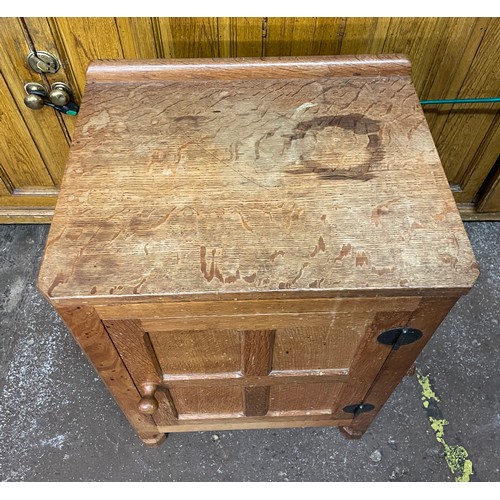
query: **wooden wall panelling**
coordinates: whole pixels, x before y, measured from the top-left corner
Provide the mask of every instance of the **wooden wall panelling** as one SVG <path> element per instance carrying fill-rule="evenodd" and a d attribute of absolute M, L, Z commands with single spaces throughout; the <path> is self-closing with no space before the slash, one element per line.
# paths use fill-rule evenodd
<path fill-rule="evenodd" d="M 449 180 L 460 185 L 463 191 L 456 194 L 455 199 L 459 202 L 468 202 L 472 201 L 492 167 L 494 161 L 500 154 L 500 143 L 494 140 L 495 134 L 491 132 L 496 127 L 498 104 L 475 104 L 455 106 L 453 111 L 448 118 L 438 138 L 436 143 L 446 170 Z M 489 23 L 460 91 L 458 97 L 483 97 L 496 96 L 500 87 L 500 19 L 492 19 Z M 482 146 L 484 153 L 478 156 L 478 150 Z"/>
<path fill-rule="evenodd" d="M 10 191 L 9 190 L 2 179 L 0 174 L 0 196 L 8 196 L 10 195 Z M 1 170 L 1 165 L 0 168 Z"/>
<path fill-rule="evenodd" d="M 283 56 L 319 55 L 318 51 L 322 41 L 326 40 L 330 41 L 331 36 L 336 41 L 336 18 L 331 18 L 329 30 L 318 28 L 317 19 L 313 17 L 309 18 L 297 17 L 281 18 L 268 18 L 264 28 L 265 43 L 264 44 L 264 54 L 266 57 Z"/>
<path fill-rule="evenodd" d="M 217 18 L 200 17 L 186 18 L 181 18 L 173 17 L 171 18 L 157 18 L 157 22 L 159 30 L 164 57 L 187 58 L 202 57 L 209 58 L 220 58 L 218 25 Z"/>
<path fill-rule="evenodd" d="M 389 18 L 378 18 L 354 17 L 352 18 L 347 18 L 345 25 L 344 34 L 340 51 L 341 54 L 377 54 L 382 53 L 391 19 Z"/>
<path fill-rule="evenodd" d="M 233 18 L 225 17 L 217 18 L 219 38 L 219 51 L 220 57 L 261 57 L 263 52 L 263 26 L 265 26 L 265 18 L 257 17 L 239 17 Z"/>
<path fill-rule="evenodd" d="M 114 18 L 69 18 L 57 17 L 49 20 L 53 33 L 57 40 L 64 59 L 68 62 L 68 67 L 72 74 L 73 85 L 78 89 L 79 95 L 83 94 L 85 83 L 85 76 L 88 64 L 92 59 L 123 59 L 124 53 L 117 24 Z M 130 50 L 130 44 L 127 44 L 127 50 Z"/>
<path fill-rule="evenodd" d="M 0 74 L 0 164 L 3 168 L 1 173 L 4 183 L 11 188 L 30 186 L 54 186 L 53 180 L 48 172 L 36 146 L 2 74 Z"/>
<path fill-rule="evenodd" d="M 483 37 L 486 28 L 490 20 L 486 18 L 452 18 L 448 20 L 447 37 L 441 42 L 442 48 L 439 52 L 439 58 L 435 58 L 434 63 L 430 70 L 431 72 L 422 90 L 421 99 L 452 99 L 458 96 L 465 78 Z M 439 138 L 440 133 L 453 109 L 453 105 L 440 105 L 432 106 L 426 105 L 424 109 L 427 121 L 435 141 Z"/>
<path fill-rule="evenodd" d="M 160 56 L 157 46 L 154 29 L 154 20 L 151 18 L 116 18 L 116 23 L 121 44 L 124 58 L 132 59 L 137 58 L 150 59 L 159 58 Z"/>
<path fill-rule="evenodd" d="M 11 223 L 50 223 L 54 213 L 54 209 L 57 199 L 55 196 L 40 196 L 14 195 L 2 196 L 0 193 L 0 224 Z"/>
<path fill-rule="evenodd" d="M 28 67 L 25 60 L 31 50 L 24 27 L 19 18 L 5 18 L 0 21 L 0 58 L 2 62 L 1 71 L 11 95 L 4 94 L 4 98 L 12 102 L 2 104 L 2 108 L 9 107 L 13 110 L 11 114 L 15 129 L 10 128 L 6 130 L 6 135 L 13 144 L 21 139 L 30 153 L 28 160 L 32 166 L 26 176 L 21 180 L 22 184 L 16 183 L 16 187 L 37 185 L 42 186 L 52 186 L 59 183 L 68 153 L 68 143 L 63 124 L 58 113 L 48 107 L 35 111 L 26 107 L 23 101 L 25 96 L 24 85 L 31 81 L 46 84 L 46 80 Z M 25 133 L 21 136 L 13 131 L 21 128 L 27 128 L 29 135 Z M 33 142 L 39 154 L 30 155 L 34 148 L 27 144 Z M 18 165 L 11 165 L 7 168 L 18 170 Z M 13 111 L 16 106 L 18 111 Z"/>
<path fill-rule="evenodd" d="M 478 211 L 483 212 L 500 212 L 500 168 L 497 168 L 496 172 L 493 178 L 492 178 L 484 195 L 481 199 L 478 205 Z"/>
<path fill-rule="evenodd" d="M 422 89 L 424 88 L 426 80 L 429 76 L 429 70 L 440 45 L 446 34 L 446 18 L 392 18 L 389 25 L 385 42 L 382 49 L 383 53 L 403 53 L 407 54 L 412 62 L 412 79 L 418 95 L 421 98 Z"/>

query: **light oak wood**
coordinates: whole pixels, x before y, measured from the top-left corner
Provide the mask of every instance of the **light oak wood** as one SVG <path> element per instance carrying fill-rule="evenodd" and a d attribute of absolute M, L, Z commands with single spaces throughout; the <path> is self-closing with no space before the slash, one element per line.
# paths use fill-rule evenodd
<path fill-rule="evenodd" d="M 409 75 L 410 62 L 400 56 L 384 56 L 154 61 L 103 61 L 90 65 L 84 99 L 39 276 L 40 290 L 58 308 L 144 442 L 154 445 L 166 431 L 329 425 L 340 425 L 348 436 L 360 437 L 458 297 L 471 287 L 479 272 Z M 424 330 L 422 341 L 395 351 L 377 339 L 384 330 L 408 326 Z M 344 408 L 369 402 L 376 407 L 370 414 L 347 413 Z M 206 35 L 210 41 L 219 26 L 202 21 L 213 30 Z M 305 27 L 294 21 L 293 30 Z"/>
<path fill-rule="evenodd" d="M 37 112 L 27 109 L 22 102 L 24 84 L 29 81 L 39 81 L 48 84 L 58 81 L 67 82 L 73 87 L 77 102 L 81 100 L 87 65 L 94 59 L 181 58 L 209 57 L 216 58 L 241 57 L 346 55 L 404 53 L 413 61 L 413 77 L 419 99 L 466 97 L 495 94 L 499 84 L 495 60 L 499 51 L 498 22 L 497 18 L 364 18 L 360 17 L 334 18 L 309 17 L 253 18 L 37 18 L 28 17 L 0 19 L 0 57 L 3 75 L 9 91 L 8 99 L 14 102 L 19 112 L 11 115 L 17 123 L 14 128 L 8 127 L 6 135 L 11 143 L 19 139 L 14 129 L 26 127 L 35 147 L 23 186 L 39 185 L 38 179 L 48 172 L 54 185 L 59 185 L 75 123 L 75 117 L 62 115 L 48 108 Z M 461 192 L 455 193 L 455 200 L 461 203 L 475 203 L 499 153 L 497 135 L 499 119 L 496 105 L 462 106 L 425 106 L 425 115 L 435 141 L 449 181 L 460 186 Z M 31 49 L 50 51 L 62 61 L 62 68 L 55 74 L 39 75 L 29 70 L 23 60 Z M 24 222 L 49 221 L 48 216 L 40 220 L 33 206 L 33 217 L 9 215 L 2 220 Z M 6 170 L 16 173 L 15 165 L 6 163 L 0 175 L 9 190 L 13 186 Z"/>
<path fill-rule="evenodd" d="M 272 67 L 284 67 L 303 78 L 264 80 L 226 80 L 226 70 L 243 72 L 243 62 L 226 63 L 200 62 L 200 72 L 221 70 L 224 80 L 200 83 L 191 79 L 152 83 L 136 82 L 131 62 L 100 63 L 90 66 L 87 90 L 65 178 L 65 185 L 76 185 L 69 194 L 60 193 L 62 210 L 57 211 L 48 244 L 56 248 L 47 256 L 41 271 L 41 285 L 54 300 L 74 295 L 85 299 L 136 295 L 191 296 L 201 292 L 211 299 L 229 293 L 285 291 L 292 288 L 305 295 L 349 289 L 393 289 L 403 294 L 415 289 L 468 288 L 477 275 L 474 259 L 411 82 L 406 76 L 395 76 L 389 87 L 382 78 L 367 76 L 345 78 L 334 74 L 362 63 L 358 60 L 327 58 L 312 64 L 305 61 L 251 61 L 248 73 L 260 75 Z M 167 62 L 156 62 L 155 76 L 186 71 L 197 62 L 176 61 L 170 68 Z M 103 84 L 119 74 L 133 81 L 118 87 Z M 332 71 L 331 79 L 304 79 L 308 67 L 314 75 Z M 124 171 L 130 152 L 134 151 L 135 170 Z M 388 58 L 388 68 L 406 68 L 406 63 Z M 176 194 L 171 202 L 157 196 L 157 192 Z M 408 178 L 408 182 L 393 183 L 395 173 Z M 368 68 L 382 68 L 381 59 L 375 58 Z M 155 62 L 138 63 L 137 68 L 155 68 Z M 91 216 L 92 225 L 81 223 L 92 212 L 100 217 Z M 384 100 L 373 101 L 373 95 L 384 92 Z M 237 115 L 240 125 L 236 131 L 231 127 Z M 169 267 L 168 280 L 162 271 L 166 263 Z M 123 99 L 116 99 L 117 87 L 123 92 Z M 337 227 L 353 229 L 341 235 Z M 413 214 L 400 218 L 401 210 Z M 126 97 L 141 94 L 139 101 Z M 64 279 L 53 282 L 59 272 Z M 78 273 L 71 271 L 78 260 Z M 135 119 L 140 107 L 141 121 Z"/>
<path fill-rule="evenodd" d="M 376 416 L 399 382 L 412 366 L 416 358 L 446 315 L 456 302 L 457 297 L 451 297 L 447 299 L 424 299 L 419 307 L 406 322 L 399 323 L 411 328 L 416 328 L 422 331 L 423 335 L 412 348 L 401 348 L 397 350 L 391 350 L 389 346 L 379 346 L 381 352 L 385 347 L 386 355 L 384 363 L 366 394 L 361 398 L 362 402 L 375 405 L 374 411 L 359 414 L 345 430 L 352 437 L 361 437 Z"/>
<path fill-rule="evenodd" d="M 110 391 L 123 412 L 142 440 L 148 444 L 159 442 L 163 439 L 159 434 L 156 425 L 151 417 L 141 415 L 137 410 L 140 396 L 128 371 L 97 314 L 91 308 L 79 307 L 59 307 L 57 311 L 70 329 L 78 343 L 87 356 Z"/>

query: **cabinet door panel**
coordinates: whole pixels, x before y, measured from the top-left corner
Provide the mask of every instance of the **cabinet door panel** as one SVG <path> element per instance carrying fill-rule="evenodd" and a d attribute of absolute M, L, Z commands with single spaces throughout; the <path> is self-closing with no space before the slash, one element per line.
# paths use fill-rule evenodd
<path fill-rule="evenodd" d="M 278 385 L 270 387 L 269 408 L 269 414 L 277 416 L 294 415 L 312 415 L 331 414 L 333 404 L 336 400 L 341 389 L 342 384 L 336 383 L 312 383 L 310 384 L 296 384 Z"/>
<path fill-rule="evenodd" d="M 240 387 L 172 387 L 170 390 L 180 420 L 188 418 L 212 418 L 216 417 L 225 418 L 243 416 L 243 404 L 242 391 Z"/>
<path fill-rule="evenodd" d="M 159 332 L 150 332 L 150 338 L 164 376 L 183 374 L 212 374 L 230 372 L 238 372 L 240 368 L 240 345 L 238 332 L 232 331 L 209 331 L 186 331 L 158 333 Z"/>
<path fill-rule="evenodd" d="M 158 387 L 157 396 L 160 406 L 154 416 L 157 425 L 180 425 L 186 420 L 262 419 L 279 418 L 330 418 L 340 420 L 353 417 L 342 411 L 345 406 L 362 402 L 391 352 L 391 347 L 378 342 L 377 337 L 384 330 L 405 325 L 420 302 L 413 297 L 388 300 L 372 298 L 356 301 L 356 310 L 352 306 L 352 298 L 335 302 L 335 311 L 317 314 L 313 323 L 304 320 L 314 315 L 305 313 L 276 315 L 281 328 L 265 330 L 212 329 L 184 331 L 169 329 L 169 318 L 104 320 L 104 324 L 140 390 L 152 384 Z M 233 326 L 254 326 L 253 316 L 227 316 L 226 324 Z M 173 318 L 175 324 L 180 323 L 180 318 Z M 210 322 L 205 315 L 204 320 L 207 326 Z M 258 315 L 260 324 L 264 315 Z"/>

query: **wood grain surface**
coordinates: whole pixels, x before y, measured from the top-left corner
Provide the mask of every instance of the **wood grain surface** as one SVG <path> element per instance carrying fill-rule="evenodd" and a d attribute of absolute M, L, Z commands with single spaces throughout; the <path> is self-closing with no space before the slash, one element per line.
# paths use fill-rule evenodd
<path fill-rule="evenodd" d="M 85 94 L 40 273 L 39 287 L 57 307 L 145 442 L 155 442 L 167 431 L 330 425 L 341 425 L 347 435 L 360 437 L 455 301 L 473 285 L 478 269 L 409 75 L 410 63 L 402 56 L 329 57 L 116 62 L 107 60 L 90 66 Z M 406 326 L 422 329 L 424 337 L 416 346 L 404 346 L 397 352 L 376 340 L 383 330 Z M 355 417 L 343 408 L 365 402 L 375 404 L 375 411 Z M 204 48 L 210 53 L 214 26 L 208 23 Z"/>
<path fill-rule="evenodd" d="M 343 290 L 392 290 L 402 294 L 424 289 L 468 289 L 478 274 L 476 264 L 410 78 L 397 73 L 401 67 L 407 72 L 410 63 L 399 57 L 379 59 L 335 57 L 314 58 L 254 60 L 246 67 L 243 61 L 200 61 L 100 63 L 90 67 L 87 88 L 40 276 L 40 286 L 50 298 L 78 297 L 97 302 L 133 295 L 186 297 L 199 293 L 209 298 L 231 294 L 278 292 L 300 296 Z M 359 65 L 386 75 L 353 76 L 352 67 Z"/>

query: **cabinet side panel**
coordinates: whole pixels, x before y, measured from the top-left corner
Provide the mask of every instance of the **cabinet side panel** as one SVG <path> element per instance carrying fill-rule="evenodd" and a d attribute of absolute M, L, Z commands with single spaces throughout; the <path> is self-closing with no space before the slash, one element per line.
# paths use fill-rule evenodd
<path fill-rule="evenodd" d="M 137 411 L 140 395 L 132 379 L 94 308 L 84 307 L 58 307 L 57 310 L 69 328 L 82 349 L 85 353 L 112 394 L 115 400 L 138 435 L 146 444 L 153 444 L 161 440 L 156 425 L 151 417 L 142 415 Z"/>

